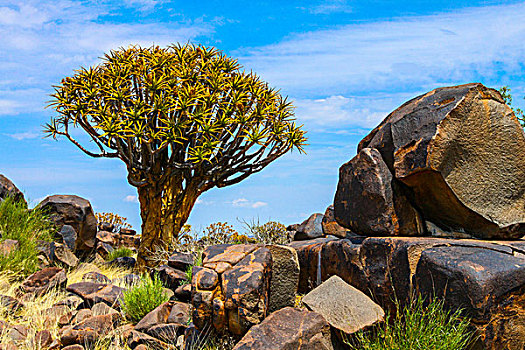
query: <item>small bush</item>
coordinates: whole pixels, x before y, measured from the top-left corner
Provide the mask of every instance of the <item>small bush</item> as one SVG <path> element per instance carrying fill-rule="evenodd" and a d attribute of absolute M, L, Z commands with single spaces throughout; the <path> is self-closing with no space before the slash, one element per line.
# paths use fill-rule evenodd
<path fill-rule="evenodd" d="M 52 241 L 53 235 L 53 228 L 52 223 L 48 220 L 46 215 L 39 209 L 27 210 L 24 203 L 15 201 L 11 198 L 7 198 L 0 202 L 0 226 L 1 242 L 7 239 L 17 240 L 19 244 L 18 248 L 8 254 L 0 254 L 0 271 L 8 271 L 17 274 L 21 277 L 26 276 L 34 272 L 38 269 L 38 241 Z"/>
<path fill-rule="evenodd" d="M 465 349 L 472 339 L 472 334 L 468 329 L 470 320 L 460 317 L 460 310 L 453 312 L 444 310 L 443 302 L 435 299 L 426 306 L 423 298 L 420 296 L 403 309 L 389 322 L 384 322 L 370 331 L 357 333 L 354 339 L 344 341 L 353 349 L 366 350 L 456 350 Z"/>
<path fill-rule="evenodd" d="M 95 215 L 99 223 L 104 222 L 115 225 L 114 226 L 114 232 L 119 232 L 121 227 L 122 228 L 131 228 L 131 225 L 127 222 L 127 218 L 119 216 L 119 215 L 111 212 L 107 213 L 106 212 L 102 212 L 100 213 L 96 213 Z"/>
<path fill-rule="evenodd" d="M 244 221 L 242 222 L 246 229 L 249 236 L 253 237 L 256 242 L 267 244 L 287 244 L 291 242 L 288 232 L 283 224 L 274 221 L 270 221 L 261 225 L 257 219 L 257 223 L 254 219 L 252 222 L 248 222 Z"/>
<path fill-rule="evenodd" d="M 133 286 L 123 293 L 121 302 L 122 306 L 122 310 L 124 314 L 131 322 L 136 323 L 141 320 L 144 316 L 163 303 L 169 300 L 169 295 L 164 291 L 162 283 L 158 276 L 156 275 L 152 278 L 148 275 L 143 275 L 140 282 Z"/>
<path fill-rule="evenodd" d="M 134 255 L 134 252 L 130 249 L 126 247 L 120 247 L 116 249 L 109 253 L 106 260 L 109 261 L 111 261 L 117 258 L 124 257 L 130 257 Z"/>

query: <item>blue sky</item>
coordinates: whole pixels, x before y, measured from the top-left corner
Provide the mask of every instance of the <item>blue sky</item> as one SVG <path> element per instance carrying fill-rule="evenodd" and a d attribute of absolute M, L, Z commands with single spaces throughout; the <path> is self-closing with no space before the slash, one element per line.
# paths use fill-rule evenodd
<path fill-rule="evenodd" d="M 306 155 L 290 154 L 277 160 L 263 171 L 234 186 L 211 190 L 200 197 L 188 222 L 198 229 L 217 221 L 227 221 L 242 230 L 239 220 L 276 220 L 286 224 L 300 222 L 313 212 L 323 212 L 333 199 L 340 165 L 355 155 L 357 142 L 391 111 L 411 97 L 440 86 L 479 82 L 492 87 L 511 86 L 516 106 L 523 106 L 525 50 L 525 1 L 448 1 L 343 1 L 198 1 L 127 0 L 121 1 L 10 1 L 0 0 L 0 172 L 11 178 L 34 204 L 49 194 L 77 194 L 90 200 L 96 211 L 112 211 L 126 217 L 136 229 L 141 226 L 135 188 L 127 184 L 125 166 L 118 160 L 90 159 L 66 140 L 54 141 L 42 138 L 41 127 L 53 114 L 52 109 L 44 109 L 53 85 L 80 67 L 97 64 L 105 51 L 137 43 L 145 46 L 187 41 L 214 46 L 239 59 L 246 69 L 254 71 L 294 101 L 297 119 L 308 130 L 309 142 Z"/>

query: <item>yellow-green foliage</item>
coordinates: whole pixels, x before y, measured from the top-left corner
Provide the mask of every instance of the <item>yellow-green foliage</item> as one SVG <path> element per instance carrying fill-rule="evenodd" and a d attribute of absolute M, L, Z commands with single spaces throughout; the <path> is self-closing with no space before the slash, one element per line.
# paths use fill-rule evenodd
<path fill-rule="evenodd" d="M 99 223 L 102 222 L 113 224 L 115 228 L 114 231 L 117 232 L 122 228 L 131 228 L 131 225 L 127 222 L 127 218 L 120 216 L 117 214 L 110 212 L 102 212 L 100 213 L 96 213 L 95 215 Z"/>
<path fill-rule="evenodd" d="M 115 249 L 109 253 L 106 259 L 107 261 L 111 261 L 117 258 L 124 257 L 132 257 L 134 254 L 134 252 L 130 249 L 126 247 L 120 247 L 116 249 Z"/>
<path fill-rule="evenodd" d="M 36 271 L 38 267 L 38 241 L 51 241 L 53 236 L 53 230 L 51 222 L 47 220 L 47 216 L 38 209 L 28 210 L 26 208 L 25 203 L 15 201 L 11 198 L 7 198 L 0 202 L 0 229 L 1 237 L 0 241 L 7 239 L 17 240 L 20 246 L 8 254 L 4 254 L 0 253 L 0 271 L 8 271 L 17 274 L 20 279 Z"/>
<path fill-rule="evenodd" d="M 157 275 L 152 278 L 148 275 L 143 275 L 139 283 L 131 287 L 123 293 L 122 301 L 122 310 L 127 319 L 135 323 L 139 321 L 147 314 L 161 304 L 169 300 L 169 296 L 164 289 L 161 281 Z"/>
<path fill-rule="evenodd" d="M 289 244 L 292 238 L 288 236 L 288 232 L 283 224 L 273 221 L 269 221 L 261 225 L 257 219 L 257 222 L 253 221 L 250 223 L 244 221 L 244 226 L 246 227 L 248 235 L 254 238 L 254 240 L 261 243 L 270 244 Z"/>
<path fill-rule="evenodd" d="M 521 110 L 520 108 L 514 108 L 512 105 L 512 101 L 513 99 L 511 93 L 511 88 L 507 86 L 502 86 L 499 90 L 506 104 L 512 109 L 516 116 L 520 121 L 523 127 L 525 128 L 525 111 Z"/>

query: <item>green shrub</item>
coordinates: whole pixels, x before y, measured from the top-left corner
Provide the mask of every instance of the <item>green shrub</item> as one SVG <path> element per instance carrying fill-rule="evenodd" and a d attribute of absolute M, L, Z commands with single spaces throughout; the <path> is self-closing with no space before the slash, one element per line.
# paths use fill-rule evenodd
<path fill-rule="evenodd" d="M 143 275 L 138 283 L 132 286 L 124 292 L 121 300 L 122 310 L 127 319 L 135 323 L 141 320 L 144 316 L 163 303 L 169 300 L 169 295 L 164 291 L 162 283 L 158 276 L 156 275 L 152 278 L 148 275 Z"/>
<path fill-rule="evenodd" d="M 471 342 L 473 333 L 468 329 L 470 320 L 460 317 L 460 309 L 454 312 L 446 311 L 443 306 L 443 302 L 435 299 L 426 306 L 423 298 L 420 296 L 397 313 L 389 322 L 385 322 L 368 331 L 362 331 L 357 333 L 354 339 L 348 339 L 344 340 L 352 349 L 367 350 L 456 350 L 465 349 Z"/>
<path fill-rule="evenodd" d="M 8 254 L 0 254 L 0 271 L 8 271 L 23 277 L 35 272 L 38 268 L 38 241 L 52 241 L 53 235 L 53 228 L 52 223 L 48 220 L 46 215 L 39 209 L 27 210 L 25 204 L 21 202 L 17 202 L 11 198 L 7 198 L 0 202 L 0 242 L 10 239 L 18 241 L 19 247 Z"/>
<path fill-rule="evenodd" d="M 109 261 L 111 261 L 117 258 L 124 257 L 130 257 L 134 255 L 134 252 L 130 249 L 126 247 L 120 247 L 116 249 L 109 253 L 106 260 Z"/>
<path fill-rule="evenodd" d="M 285 226 L 279 222 L 271 221 L 267 222 L 263 224 L 260 224 L 259 221 L 252 220 L 252 222 L 248 222 L 244 221 L 242 222 L 246 230 L 248 235 L 254 238 L 256 242 L 267 244 L 287 244 L 291 242 L 291 238 L 289 236 Z"/>

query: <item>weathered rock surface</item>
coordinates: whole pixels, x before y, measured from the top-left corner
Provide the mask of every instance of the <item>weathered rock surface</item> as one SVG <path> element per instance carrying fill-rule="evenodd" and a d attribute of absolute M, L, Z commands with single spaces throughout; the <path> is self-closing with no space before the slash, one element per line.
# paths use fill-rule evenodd
<path fill-rule="evenodd" d="M 318 238 L 324 236 L 322 224 L 323 218 L 323 214 L 319 213 L 313 214 L 307 219 L 295 228 L 294 240 L 298 241 L 299 240 L 306 240 Z"/>
<path fill-rule="evenodd" d="M 269 245 L 265 246 L 270 250 L 272 258 L 272 264 L 270 284 L 269 299 L 268 312 L 271 313 L 288 306 L 294 306 L 299 280 L 299 272 L 300 268 L 297 253 L 293 248 L 281 245 Z"/>
<path fill-rule="evenodd" d="M 88 251 L 94 249 L 95 245 L 97 229 L 97 222 L 93 210 L 89 201 L 80 197 L 73 195 L 54 195 L 46 198 L 37 206 L 47 212 L 59 231 L 65 225 L 69 225 L 77 232 L 77 239 L 75 243 L 75 250 L 84 251 Z"/>
<path fill-rule="evenodd" d="M 62 345 L 83 344 L 94 344 L 98 338 L 105 335 L 114 329 L 121 317 L 119 314 L 112 313 L 112 314 L 93 316 L 86 319 L 74 326 L 63 329 L 60 334 L 60 340 Z"/>
<path fill-rule="evenodd" d="M 416 291 L 427 297 L 436 296 L 445 300 L 445 306 L 452 310 L 463 309 L 465 314 L 469 316 L 477 329 L 484 347 L 488 349 L 515 349 L 517 345 L 525 343 L 525 332 L 521 325 L 525 324 L 525 241 L 483 241 L 467 239 L 452 239 L 416 237 L 409 238 L 393 237 L 370 237 L 362 241 L 345 239 L 339 240 L 317 240 L 298 242 L 293 242 L 292 246 L 297 250 L 301 267 L 301 280 L 326 280 L 335 274 L 378 302 L 385 309 L 394 310 L 393 299 L 394 294 L 402 305 L 408 301 L 412 292 Z M 300 283 L 299 291 L 304 293 L 311 290 L 312 286 L 307 283 Z"/>
<path fill-rule="evenodd" d="M 66 272 L 62 269 L 57 267 L 49 267 L 38 271 L 26 278 L 22 283 L 20 287 L 21 291 L 25 293 L 31 293 L 38 296 L 46 293 L 54 289 L 62 288 L 66 286 L 67 280 Z"/>
<path fill-rule="evenodd" d="M 525 135 L 516 117 L 496 90 L 489 89 L 480 84 L 468 84 L 437 89 L 409 101 L 394 111 L 359 144 L 358 157 L 341 167 L 342 174 L 334 203 L 336 221 L 358 233 L 367 225 L 358 226 L 359 215 L 365 215 L 371 224 L 373 218 L 367 213 L 366 196 L 351 198 L 349 194 L 358 194 L 360 186 L 366 188 L 365 184 L 374 184 L 383 207 L 397 213 L 389 220 L 396 225 L 396 218 L 406 218 L 395 211 L 397 198 L 407 197 L 413 208 L 417 208 L 425 219 L 448 231 L 464 232 L 478 238 L 487 239 L 516 239 L 525 235 L 525 188 L 523 182 L 525 175 Z M 367 173 L 365 167 L 356 165 L 361 162 L 358 158 L 367 158 L 374 170 Z M 355 173 L 356 179 L 345 178 L 345 171 L 361 169 Z M 390 231 L 388 235 L 401 235 L 403 224 Z M 420 224 L 411 234 L 426 234 L 425 230 L 419 231 Z M 353 200 L 358 202 L 351 211 L 346 208 Z M 388 200 L 389 182 L 392 190 L 393 200 Z M 385 220 L 378 211 L 377 218 L 384 224 Z M 394 211 L 391 206 L 388 202 L 394 203 Z"/>
<path fill-rule="evenodd" d="M 383 309 L 362 292 L 347 283 L 337 276 L 333 276 L 303 297 L 302 301 L 309 309 L 322 315 L 331 326 L 347 334 L 351 334 L 355 332 L 366 328 L 376 323 L 383 321 L 384 315 Z"/>
<path fill-rule="evenodd" d="M 17 240 L 10 239 L 6 239 L 0 242 L 0 254 L 3 255 L 8 255 L 10 254 L 19 248 L 20 244 Z"/>
<path fill-rule="evenodd" d="M 335 236 L 341 238 L 346 238 L 350 236 L 355 236 L 355 234 L 349 230 L 343 227 L 335 220 L 334 208 L 333 204 L 326 208 L 322 221 L 322 228 L 324 236 L 329 235 Z"/>
<path fill-rule="evenodd" d="M 8 197 L 10 197 L 17 201 L 23 202 L 27 208 L 27 203 L 22 192 L 15 186 L 13 182 L 4 176 L 5 175 L 0 174 L 0 201 Z"/>
<path fill-rule="evenodd" d="M 194 262 L 194 257 L 192 254 L 188 253 L 177 252 L 173 252 L 171 256 L 169 257 L 168 261 L 168 265 L 173 268 L 183 271 L 186 271 Z"/>
<path fill-rule="evenodd" d="M 410 236 L 423 234 L 423 227 L 419 224 L 422 220 L 416 210 L 412 208 L 405 196 L 399 193 L 399 184 L 395 183 L 391 173 L 378 150 L 371 148 L 364 148 L 349 162 L 341 166 L 339 173 L 339 183 L 334 201 L 335 205 L 335 216 L 341 224 L 364 236 L 386 236 L 391 235 Z"/>
<path fill-rule="evenodd" d="M 197 328 L 202 329 L 211 324 L 219 332 L 229 332 L 239 336 L 244 334 L 251 326 L 260 322 L 266 317 L 268 306 L 268 299 L 270 272 L 272 261 L 270 250 L 259 245 L 249 244 L 240 244 L 238 245 L 220 245 L 208 247 L 203 253 L 203 267 L 193 267 L 192 290 L 193 322 Z"/>
<path fill-rule="evenodd" d="M 303 309 L 296 309 L 291 307 L 287 307 L 273 313 L 259 324 L 252 327 L 248 332 L 234 348 L 234 350 L 250 350 L 254 349 L 263 350 L 290 350 L 294 349 L 315 350 L 332 350 L 333 348 L 331 341 L 330 328 L 328 324 L 320 314 Z"/>
<path fill-rule="evenodd" d="M 180 286 L 182 282 L 187 279 L 186 273 L 182 271 L 176 269 L 167 265 L 162 265 L 156 269 L 156 272 L 163 283 L 163 285 L 170 289 L 174 290 Z"/>

